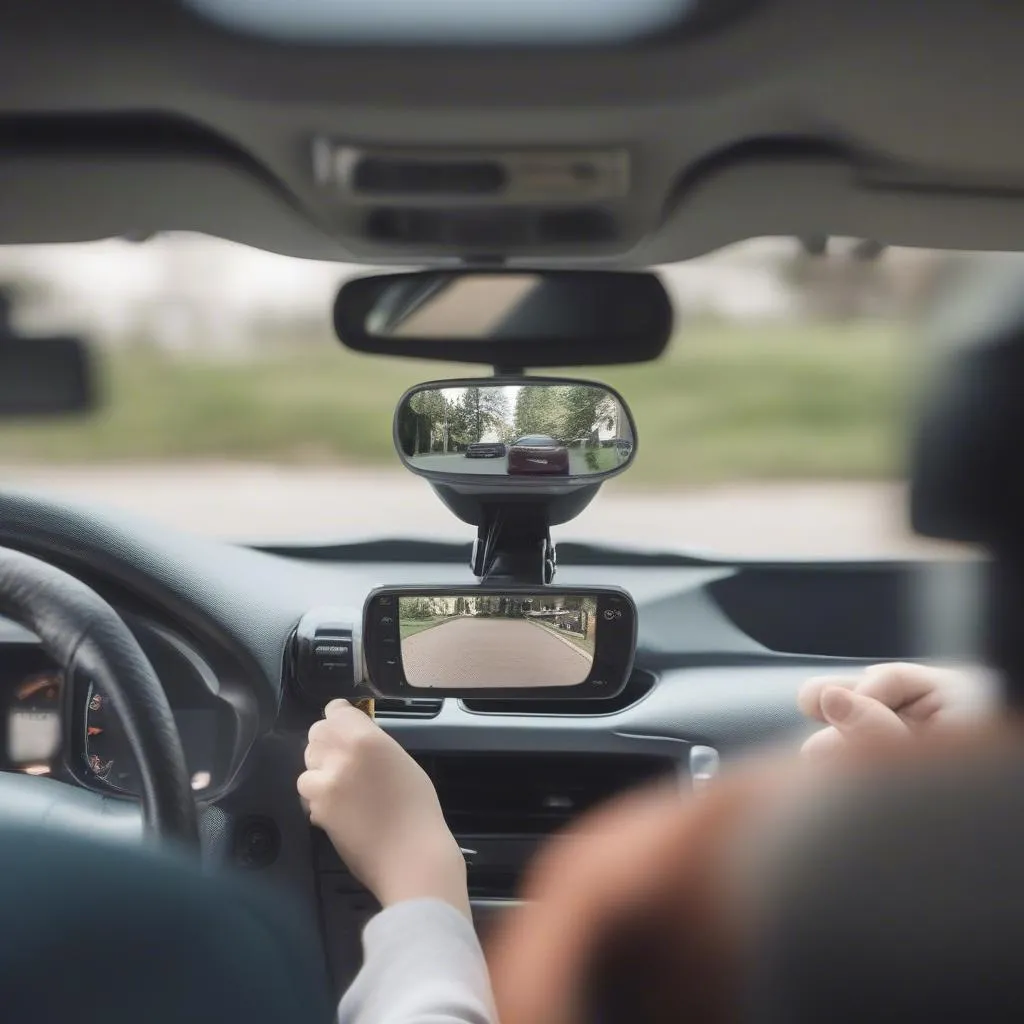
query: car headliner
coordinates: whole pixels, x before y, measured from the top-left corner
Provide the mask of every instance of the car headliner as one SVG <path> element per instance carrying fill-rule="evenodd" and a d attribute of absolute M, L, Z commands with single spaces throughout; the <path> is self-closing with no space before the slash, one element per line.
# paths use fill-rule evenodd
<path fill-rule="evenodd" d="M 853 0 L 727 0 L 720 18 L 696 29 L 616 49 L 364 49 L 278 43 L 217 28 L 173 0 L 35 0 L 0 12 L 0 144 L 3 148 L 0 243 L 65 242 L 115 236 L 142 238 L 161 230 L 199 231 L 295 256 L 372 263 L 425 263 L 476 255 L 454 246 L 392 246 L 367 237 L 357 202 L 318 181 L 311 156 L 315 138 L 386 147 L 624 147 L 630 154 L 634 187 L 612 206 L 622 233 L 614 244 L 529 244 L 486 255 L 523 262 L 641 266 L 678 261 L 751 236 L 841 234 L 903 245 L 1002 250 L 1018 249 L 1024 196 L 1024 136 L 1019 127 L 1019 98 L 1024 95 L 1024 5 L 942 0 L 866 4 Z"/>

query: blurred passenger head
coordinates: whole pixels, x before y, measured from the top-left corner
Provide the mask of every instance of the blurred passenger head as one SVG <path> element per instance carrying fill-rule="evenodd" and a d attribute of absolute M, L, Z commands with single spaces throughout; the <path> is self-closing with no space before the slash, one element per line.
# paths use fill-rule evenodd
<path fill-rule="evenodd" d="M 679 1021 L 832 1024 L 877 1019 L 933 1023 L 952 1010 L 973 1022 L 1019 1019 L 1017 951 L 1024 941 L 1024 817 L 1019 813 L 1024 757 L 1019 738 L 996 731 L 949 734 L 931 745 L 884 751 L 876 758 L 831 769 L 763 763 L 721 781 L 700 800 L 686 800 L 666 789 L 629 797 L 602 811 L 554 844 L 539 862 L 525 894 L 532 901 L 512 915 L 489 950 L 496 997 L 502 1024 L 659 1024 Z"/>

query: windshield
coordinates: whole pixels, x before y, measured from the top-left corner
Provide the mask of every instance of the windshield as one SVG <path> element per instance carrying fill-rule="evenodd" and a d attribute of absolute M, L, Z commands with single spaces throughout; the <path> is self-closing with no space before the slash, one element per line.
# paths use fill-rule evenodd
<path fill-rule="evenodd" d="M 407 388 L 426 379 L 479 374 L 487 369 L 359 355 L 345 350 L 332 335 L 329 312 L 339 283 L 365 269 L 286 258 L 199 236 L 167 236 L 142 244 L 119 242 L 0 248 L 0 281 L 14 298 L 13 322 L 21 333 L 74 332 L 90 337 L 102 366 L 103 406 L 83 419 L 0 425 L 0 457 L 5 485 L 120 508 L 179 529 L 245 542 L 343 542 L 392 536 L 471 541 L 473 531 L 446 510 L 425 481 L 403 470 L 392 444 L 393 406 Z M 901 456 L 913 344 L 920 317 L 952 256 L 928 251 L 890 250 L 874 260 L 859 259 L 851 243 L 833 242 L 827 258 L 812 257 L 792 239 L 756 240 L 661 272 L 677 306 L 679 329 L 664 358 L 644 365 L 566 371 L 560 375 L 598 378 L 618 389 L 632 407 L 638 432 L 636 464 L 605 487 L 581 517 L 555 530 L 555 540 L 743 556 L 877 556 L 925 550 L 904 528 Z M 529 436 L 519 444 L 552 445 L 551 438 Z"/>

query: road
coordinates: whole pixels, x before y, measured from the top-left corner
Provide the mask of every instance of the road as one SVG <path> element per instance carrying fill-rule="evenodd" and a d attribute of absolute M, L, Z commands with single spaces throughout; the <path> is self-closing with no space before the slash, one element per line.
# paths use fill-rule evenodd
<path fill-rule="evenodd" d="M 468 458 L 461 454 L 431 454 L 414 456 L 412 461 L 419 469 L 446 472 L 469 473 L 484 475 L 507 475 L 507 456 L 495 458 Z M 594 471 L 587 467 L 585 451 L 580 450 L 569 450 L 569 475 L 589 475 Z"/>
<path fill-rule="evenodd" d="M 551 633 L 543 627 L 523 620 L 477 619 L 464 618 L 451 621 L 415 634 L 402 641 L 402 657 L 406 678 L 412 684 L 443 681 L 445 685 L 454 687 L 569 686 L 583 682 L 589 671 L 591 660 L 586 654 Z"/>
<path fill-rule="evenodd" d="M 470 542 L 474 529 L 456 519 L 434 495 L 426 482 L 401 469 L 222 463 L 165 463 L 144 465 L 0 467 L 0 487 L 45 493 L 71 502 L 117 508 L 178 530 L 244 542 L 302 541 L 323 542 L 388 537 L 412 537 Z M 628 474 L 608 483 L 577 519 L 553 530 L 555 542 L 569 540 L 662 550 L 684 550 L 741 557 L 880 557 L 955 553 L 952 549 L 915 539 L 905 525 L 905 489 L 898 484 L 847 482 L 791 483 L 741 483 L 690 489 L 643 490 L 629 487 Z"/>

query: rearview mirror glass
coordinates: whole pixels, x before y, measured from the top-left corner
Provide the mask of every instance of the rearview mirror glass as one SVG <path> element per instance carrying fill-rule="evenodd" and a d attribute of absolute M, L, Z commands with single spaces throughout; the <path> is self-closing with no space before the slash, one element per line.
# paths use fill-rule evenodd
<path fill-rule="evenodd" d="M 622 399 L 609 388 L 590 382 L 534 382 L 527 378 L 495 384 L 478 379 L 432 383 L 415 389 L 402 398 L 395 419 L 395 444 L 407 467 L 421 474 L 438 478 L 468 477 L 496 477 L 523 481 L 605 477 L 623 470 L 633 459 L 637 442 L 631 417 Z"/>
<path fill-rule="evenodd" d="M 662 282 L 654 274 L 626 272 L 554 271 L 442 271 L 364 277 L 348 282 L 340 291 L 335 309 L 335 325 L 340 339 L 350 348 L 389 355 L 476 362 L 512 368 L 639 362 L 659 356 L 669 339 L 672 323 L 672 308 Z"/>

